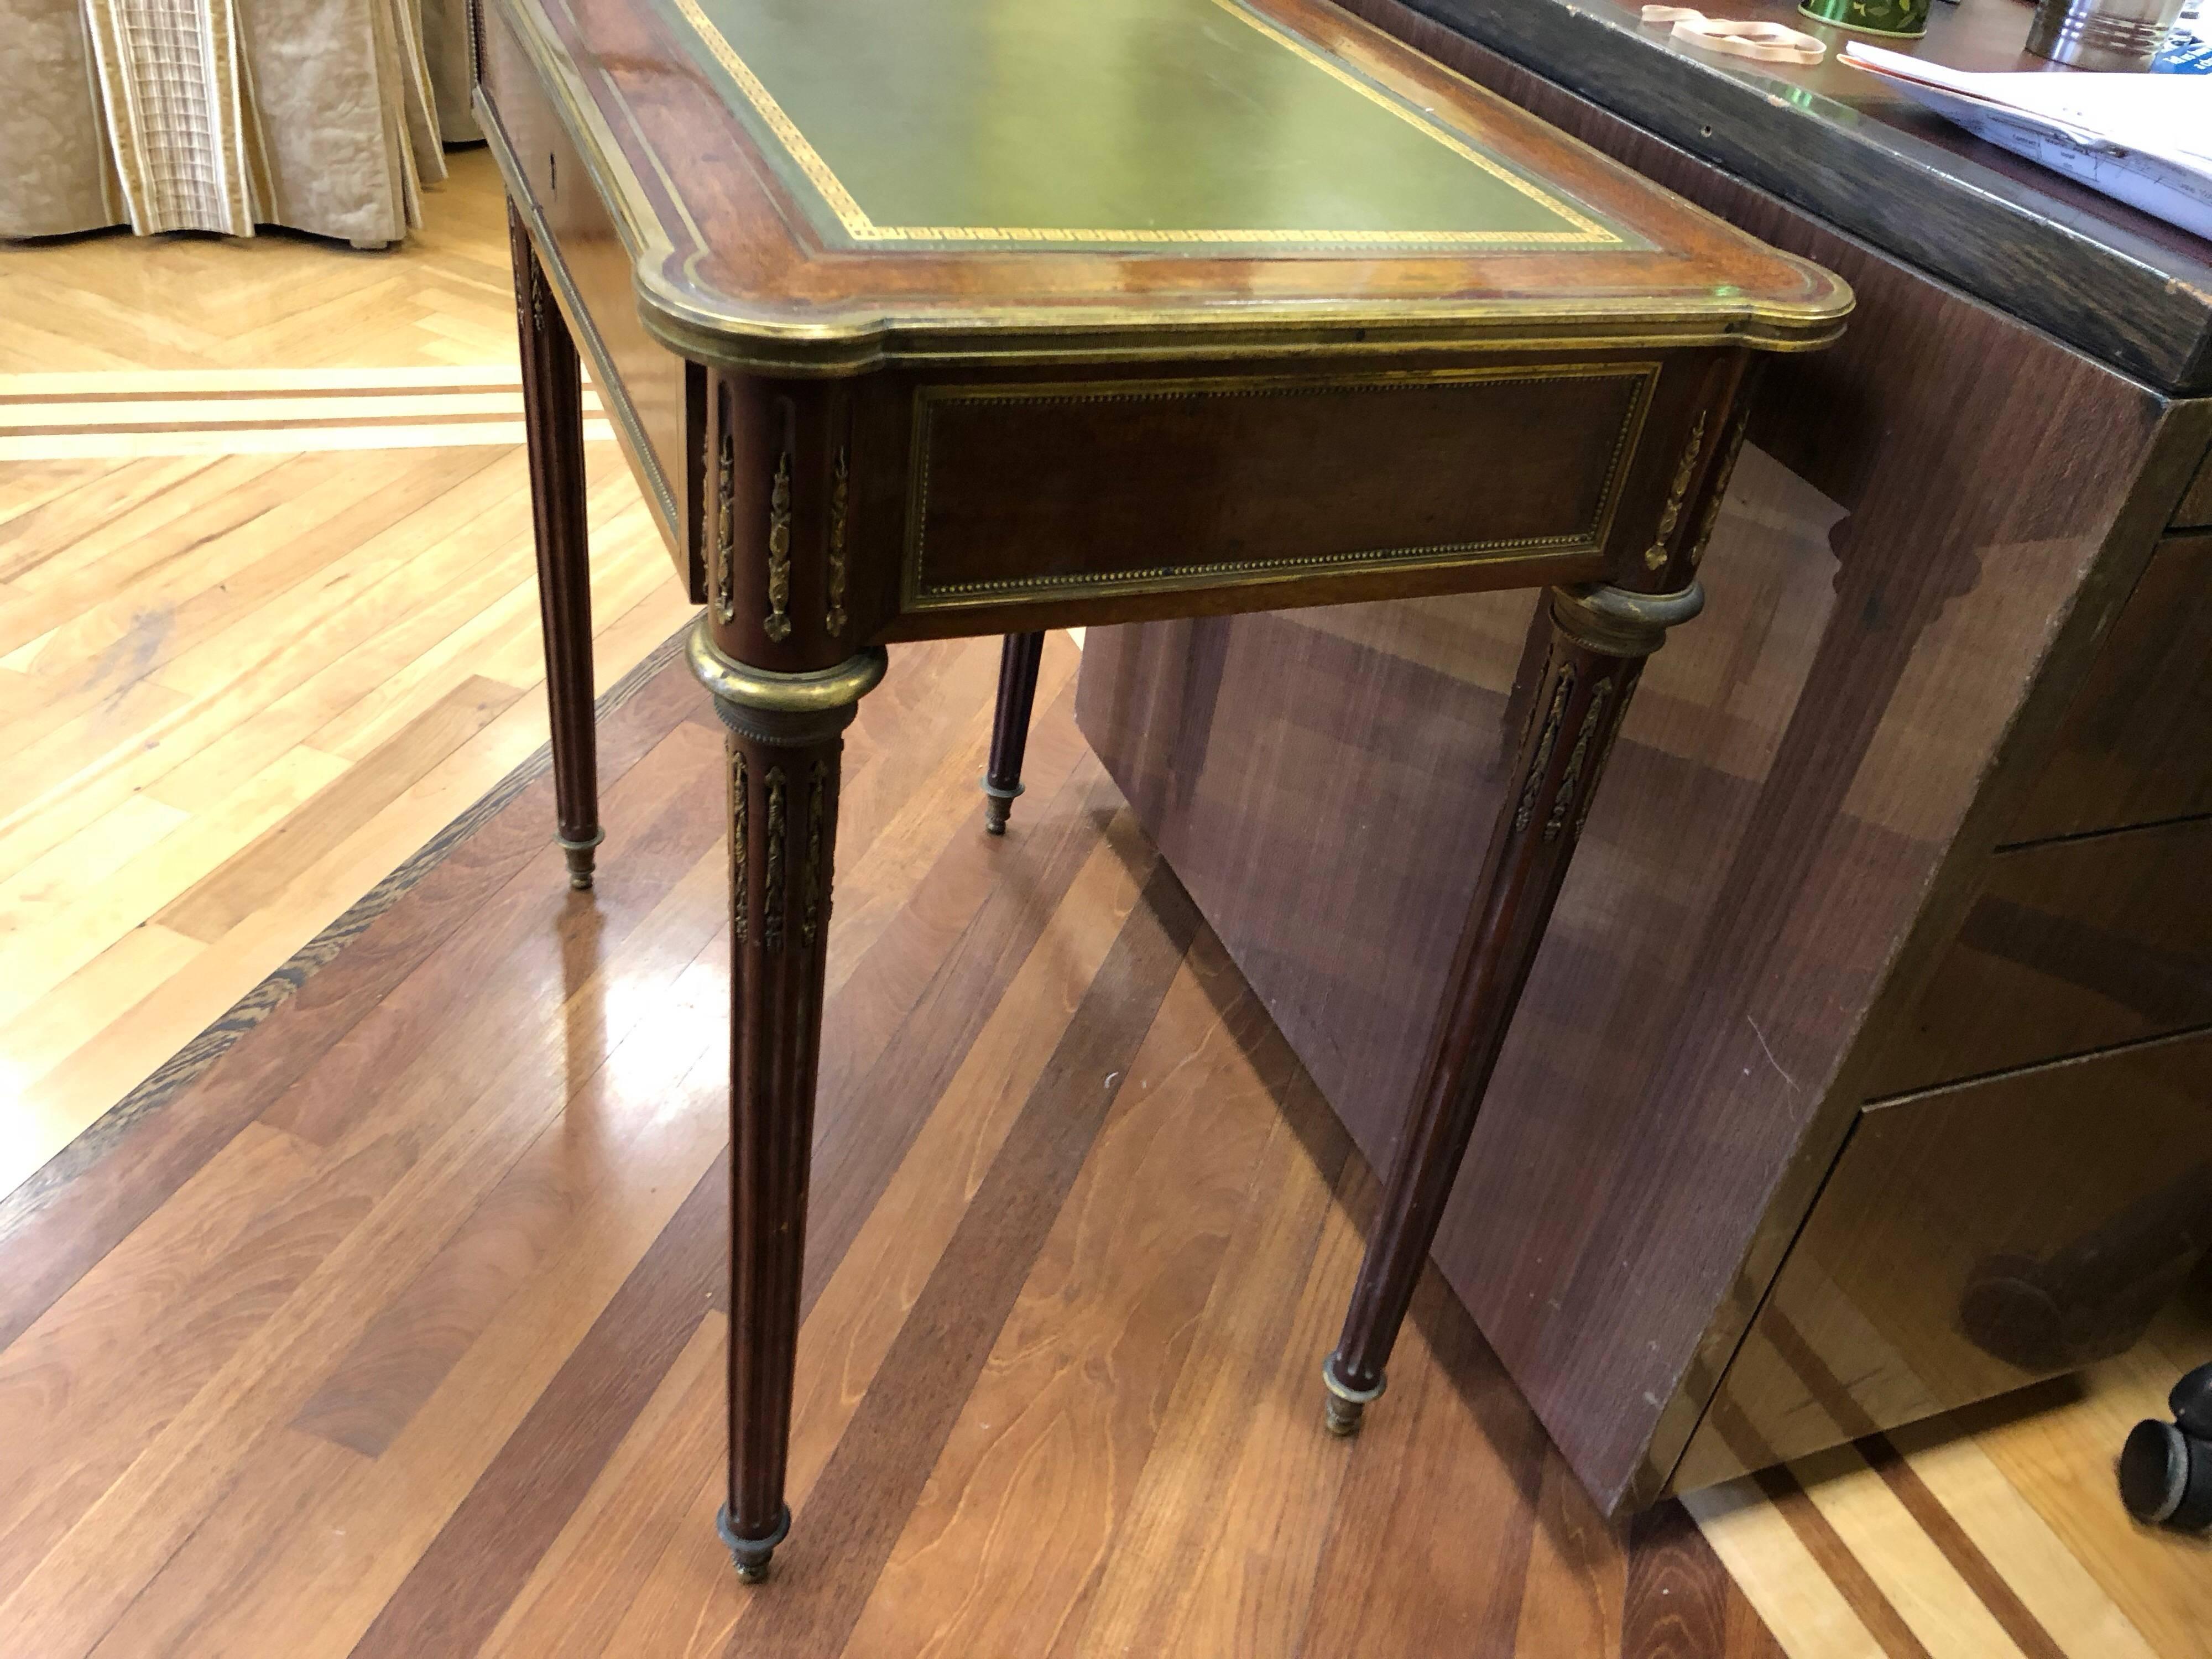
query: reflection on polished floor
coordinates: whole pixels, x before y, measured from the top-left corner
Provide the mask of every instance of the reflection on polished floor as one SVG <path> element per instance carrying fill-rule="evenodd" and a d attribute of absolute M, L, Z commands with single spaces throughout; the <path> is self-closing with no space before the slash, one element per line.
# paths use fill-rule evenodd
<path fill-rule="evenodd" d="M 35 319 L 0 343 L 0 1655 L 526 1653 L 1863 1655 L 2202 1655 L 2212 1609 L 2204 1546 L 2131 1528 L 2111 1489 L 2112 1449 L 2185 1364 L 2212 1355 L 2212 1298 L 2200 1283 L 2133 1357 L 2012 1403 L 1832 1451 L 1618 1525 L 1600 1519 L 1433 1276 L 1386 1407 L 1352 1447 L 1319 1436 L 1314 1367 L 1351 1278 L 1371 1187 L 1364 1167 L 1073 731 L 1071 643 L 1051 641 L 1024 807 L 1004 844 L 981 836 L 975 795 L 996 656 L 988 643 L 903 650 L 852 736 L 831 981 L 840 1045 L 827 1061 L 794 1484 L 809 1515 L 769 1596 L 744 1596 L 712 1532 L 721 1393 L 720 1064 L 703 1013 L 722 995 L 719 740 L 695 685 L 656 653 L 686 610 L 611 444 L 591 445 L 601 688 L 632 674 L 604 718 L 609 843 L 591 900 L 564 885 L 541 780 L 440 834 L 544 741 L 503 228 L 492 168 L 477 152 L 431 198 L 429 234 L 383 257 L 296 240 L 94 240 L 0 252 L 0 279 Z M 178 1067 L 162 1064 L 401 866 L 407 876 Z"/>
<path fill-rule="evenodd" d="M 20 1182 L 541 744 L 546 731 L 505 228 L 495 170 L 482 151 L 458 153 L 426 234 L 386 256 L 280 234 L 248 240 L 104 235 L 0 249 L 11 322 L 0 340 L 0 1079 L 12 1106 L 0 1127 L 0 1190 Z M 653 524 L 602 422 L 590 443 L 598 675 L 607 686 L 677 628 L 686 611 Z"/>
<path fill-rule="evenodd" d="M 572 895 L 543 832 L 544 781 L 464 839 L 365 933 L 198 1079 L 90 1145 L 13 1230 L 0 1387 L 39 1426 L 0 1451 L 0 1624 L 38 1654 L 266 1650 L 290 1653 L 1476 1653 L 1774 1654 L 1771 1638 L 1679 1509 L 1614 1528 L 1597 1517 L 1456 1307 L 1432 1280 L 1393 1380 L 1392 1411 L 1352 1445 L 1319 1431 L 1312 1357 L 1354 1271 L 1370 1178 L 1073 728 L 1070 643 L 1048 647 L 1023 814 L 1004 842 L 981 835 L 974 793 L 996 665 L 990 642 L 905 648 L 848 739 L 837 918 L 794 1454 L 794 1493 L 811 1521 L 763 1595 L 737 1584 L 711 1524 L 721 1478 L 722 1054 L 708 1014 L 726 996 L 717 731 L 680 662 L 656 672 L 603 722 L 609 839 L 595 895 Z"/>

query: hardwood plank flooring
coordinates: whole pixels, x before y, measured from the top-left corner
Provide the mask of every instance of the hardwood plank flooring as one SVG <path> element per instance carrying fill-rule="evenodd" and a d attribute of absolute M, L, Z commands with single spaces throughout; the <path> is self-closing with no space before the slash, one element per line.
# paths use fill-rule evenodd
<path fill-rule="evenodd" d="M 0 1194 L 20 1183 L 545 740 L 503 205 L 488 153 L 470 151 L 430 198 L 427 231 L 390 253 L 366 254 L 313 239 L 95 236 L 0 249 L 0 280 L 13 316 L 38 319 L 0 342 Z M 610 686 L 677 629 L 687 611 L 650 516 L 587 392 L 598 676 Z"/>
<path fill-rule="evenodd" d="M 607 716 L 608 839 L 599 890 L 572 896 L 544 836 L 543 779 L 492 814 L 184 1090 L 109 1134 L 0 1244 L 16 1334 L 0 1353 L 0 1406 L 21 1428 L 0 1449 L 0 1648 L 12 1654 L 918 1653 L 1571 1653 L 1771 1655 L 1772 1640 L 1687 1523 L 1640 1534 L 1598 1520 L 1449 1295 L 1431 1283 L 1371 1431 L 1349 1444 L 1322 1433 L 1315 1362 L 1348 1287 L 1372 1183 L 1333 1119 L 1073 729 L 1071 641 L 1052 640 L 1024 806 L 1004 842 L 981 836 L 972 781 L 988 739 L 994 641 L 906 647 L 854 728 L 839 859 L 860 926 L 834 974 L 793 1469 L 801 1524 L 763 1591 L 739 1588 L 709 1524 L 720 1445 L 723 916 L 719 737 L 675 661 Z"/>
<path fill-rule="evenodd" d="M 2212 1654 L 2203 1544 L 2132 1528 L 2112 1492 L 2112 1449 L 2185 1366 L 2212 1357 L 2212 1300 L 2201 1289 L 2162 1320 L 2151 1349 L 2033 1398 L 1872 1439 L 1618 1526 L 1596 1516 L 1449 1297 L 1426 1285 L 1385 1405 L 1350 1448 L 1316 1434 L 1316 1374 L 1355 1267 L 1373 1179 L 1090 760 L 1066 716 L 1075 653 L 1054 636 L 1016 834 L 1000 845 L 976 834 L 975 797 L 996 660 L 988 644 L 906 649 L 851 733 L 793 1486 L 803 1518 L 769 1597 L 742 1592 L 712 1531 L 721 1411 L 719 830 L 694 783 L 716 735 L 693 684 L 656 654 L 687 615 L 655 531 L 586 389 L 600 685 L 643 665 L 601 716 L 613 874 L 596 901 L 570 901 L 547 848 L 544 732 L 503 212 L 489 155 L 458 153 L 422 236 L 380 255 L 301 238 L 91 237 L 0 252 L 0 1659 L 119 1654 L 1306 1654 L 2192 1656 Z"/>

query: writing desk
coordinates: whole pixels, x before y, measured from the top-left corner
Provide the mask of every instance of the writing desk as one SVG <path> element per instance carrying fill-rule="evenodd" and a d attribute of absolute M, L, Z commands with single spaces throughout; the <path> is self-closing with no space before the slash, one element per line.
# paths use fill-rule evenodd
<path fill-rule="evenodd" d="M 886 668 L 886 642 L 1495 588 L 1550 586 L 1553 631 L 1419 1098 L 1396 1151 L 1340 1341 L 1323 1366 L 1328 1425 L 1349 1433 L 1375 1397 L 1517 997 L 1642 660 L 1700 605 L 1694 569 L 1741 434 L 1741 390 L 1753 352 L 1815 349 L 1840 331 L 1849 292 L 1820 269 L 1771 252 L 1323 4 L 1279 0 L 487 0 L 480 17 L 478 114 L 508 185 L 562 844 L 583 888 L 597 841 L 578 343 L 701 616 L 690 655 L 726 728 L 732 939 L 730 1489 L 719 1525 L 743 1577 L 759 1578 L 791 1523 L 783 1498 L 842 731 Z M 1000 735 L 1026 715 L 1013 649 Z"/>

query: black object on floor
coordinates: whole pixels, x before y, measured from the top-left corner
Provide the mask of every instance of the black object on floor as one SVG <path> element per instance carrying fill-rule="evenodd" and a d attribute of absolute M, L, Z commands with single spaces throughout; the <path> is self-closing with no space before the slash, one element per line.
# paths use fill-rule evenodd
<path fill-rule="evenodd" d="M 2181 1530 L 2200 1530 L 2212 1526 L 2212 1364 L 2185 1372 L 2168 1395 L 2174 1422 L 2144 1419 L 2130 1431 L 2119 1457 L 2118 1473 L 2123 1502 L 2137 1520 Z"/>

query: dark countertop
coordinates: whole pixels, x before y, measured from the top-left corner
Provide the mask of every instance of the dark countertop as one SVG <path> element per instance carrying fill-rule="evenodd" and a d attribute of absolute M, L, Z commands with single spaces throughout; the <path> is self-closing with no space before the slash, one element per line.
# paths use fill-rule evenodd
<path fill-rule="evenodd" d="M 2057 70 L 2021 50 L 2032 12 L 2021 0 L 1936 0 L 1928 36 L 1917 44 L 1860 36 L 1802 17 L 1791 0 L 1712 0 L 1698 8 L 1713 16 L 1780 21 L 1829 42 L 1830 57 L 1812 68 L 1763 64 L 1674 42 L 1665 24 L 1641 25 L 1636 0 L 1406 0 L 1416 10 L 1681 148 L 2166 392 L 2212 394 L 2212 245 L 1978 139 L 1916 105 L 1880 77 L 1844 65 L 1837 55 L 1853 37 L 1966 70 Z"/>

